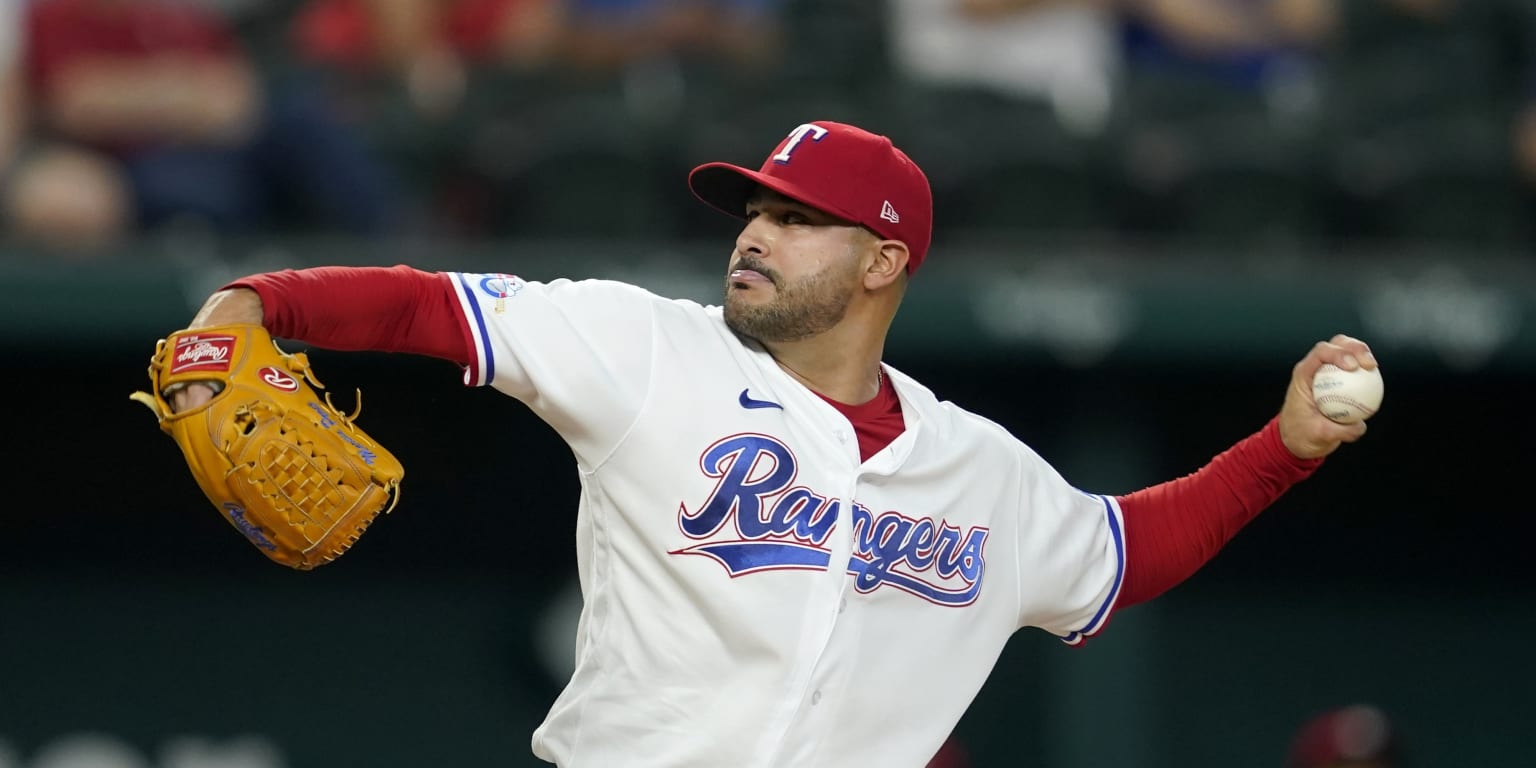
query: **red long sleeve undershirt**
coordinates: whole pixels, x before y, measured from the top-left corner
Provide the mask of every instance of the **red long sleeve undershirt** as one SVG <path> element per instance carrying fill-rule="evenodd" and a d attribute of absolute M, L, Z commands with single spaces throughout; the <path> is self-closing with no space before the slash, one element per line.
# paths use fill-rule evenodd
<path fill-rule="evenodd" d="M 462 314 L 449 277 L 440 273 L 428 273 L 400 264 L 394 267 L 321 267 L 302 270 L 287 270 L 249 276 L 224 286 L 250 288 L 261 298 L 264 326 L 274 337 L 292 339 L 334 350 L 404 352 L 445 359 L 463 365 L 470 359 L 471 351 Z"/>
<path fill-rule="evenodd" d="M 1271 419 L 1263 428 L 1224 451 L 1195 473 L 1117 498 L 1123 514 L 1126 546 L 1126 570 L 1116 609 L 1151 600 L 1189 577 L 1219 551 L 1238 531 L 1295 484 L 1311 475 L 1321 464 L 1323 459 L 1303 460 L 1293 455 L 1281 440 L 1277 419 Z"/>
<path fill-rule="evenodd" d="M 1244 526 L 1293 485 L 1309 476 L 1323 461 L 1297 459 L 1281 442 L 1277 421 L 1271 420 L 1263 429 L 1239 442 L 1193 474 L 1118 497 L 1124 520 L 1127 565 L 1116 609 L 1151 600 L 1189 577 L 1213 557 Z M 471 356 L 469 336 L 452 284 L 445 275 L 401 267 L 326 267 L 249 276 L 227 286 L 253 289 L 262 299 L 265 326 L 274 336 L 339 350 L 370 350 L 421 354 L 465 364 Z M 893 418 L 889 403 L 896 400 L 893 389 L 877 399 L 879 407 L 844 409 L 860 437 L 861 452 L 867 456 L 886 446 L 900 431 L 899 403 Z"/>

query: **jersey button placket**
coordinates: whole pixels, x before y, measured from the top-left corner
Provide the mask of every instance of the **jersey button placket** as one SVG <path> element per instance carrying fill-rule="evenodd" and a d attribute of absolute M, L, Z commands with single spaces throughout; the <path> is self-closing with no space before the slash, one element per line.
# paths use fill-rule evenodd
<path fill-rule="evenodd" d="M 852 506 L 858 484 L 856 464 L 849 468 L 848 484 L 840 497 L 832 497 L 839 502 L 837 515 L 829 538 L 826 543 L 829 555 L 828 569 L 820 575 L 819 593 L 808 606 L 812 615 L 819 614 L 821 618 L 815 622 L 816 640 L 807 639 L 805 651 L 815 650 L 791 676 L 800 695 L 789 719 L 771 743 L 775 746 L 768 749 L 769 765 L 794 764 L 798 752 L 814 748 L 815 724 L 806 720 L 810 709 L 820 704 L 828 652 L 837 644 L 837 622 L 848 586 L 847 567 L 853 552 Z M 790 740 L 788 734 L 798 728 L 800 737 Z M 834 436 L 844 434 L 835 429 L 830 433 Z"/>

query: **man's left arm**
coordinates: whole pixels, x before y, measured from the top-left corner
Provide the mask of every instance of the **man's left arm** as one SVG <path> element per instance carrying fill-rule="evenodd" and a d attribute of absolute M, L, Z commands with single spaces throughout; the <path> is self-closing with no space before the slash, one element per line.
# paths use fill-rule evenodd
<path fill-rule="evenodd" d="M 1346 370 L 1376 368 L 1376 362 L 1366 343 L 1341 334 L 1318 344 L 1296 364 L 1280 412 L 1263 429 L 1231 447 L 1195 473 L 1118 498 L 1124 520 L 1126 547 L 1126 574 L 1116 609 L 1151 600 L 1189 577 L 1213 557 L 1244 526 L 1292 486 L 1311 475 L 1340 444 L 1357 441 L 1367 431 L 1364 422 L 1347 425 L 1337 424 L 1323 415 L 1312 398 L 1312 379 L 1322 365 L 1332 364 Z"/>

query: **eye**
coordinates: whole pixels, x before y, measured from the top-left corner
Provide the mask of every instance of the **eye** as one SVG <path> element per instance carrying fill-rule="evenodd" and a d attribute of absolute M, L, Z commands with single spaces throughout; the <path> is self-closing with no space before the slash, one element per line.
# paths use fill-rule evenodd
<path fill-rule="evenodd" d="M 748 221 L 755 219 L 761 212 L 755 209 L 750 209 L 746 211 L 745 218 Z"/>
<path fill-rule="evenodd" d="M 791 210 L 786 212 L 782 217 L 783 221 L 786 225 L 800 225 L 807 224 L 811 221 L 806 215 L 798 211 Z"/>

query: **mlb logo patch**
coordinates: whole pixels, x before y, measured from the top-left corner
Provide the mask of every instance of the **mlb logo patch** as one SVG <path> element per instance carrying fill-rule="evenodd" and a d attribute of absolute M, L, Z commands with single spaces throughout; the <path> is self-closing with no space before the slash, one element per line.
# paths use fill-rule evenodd
<path fill-rule="evenodd" d="M 523 289 L 525 282 L 520 278 L 514 275 L 502 274 L 492 274 L 483 277 L 479 283 L 480 289 L 486 294 L 497 299 L 504 299 L 513 297 Z"/>

